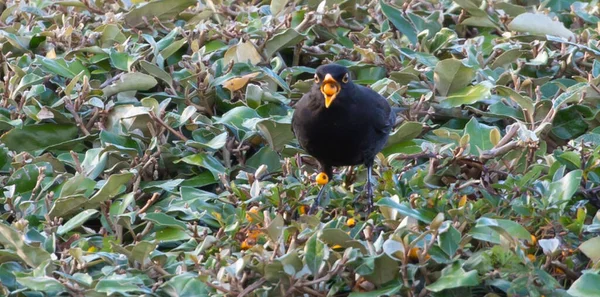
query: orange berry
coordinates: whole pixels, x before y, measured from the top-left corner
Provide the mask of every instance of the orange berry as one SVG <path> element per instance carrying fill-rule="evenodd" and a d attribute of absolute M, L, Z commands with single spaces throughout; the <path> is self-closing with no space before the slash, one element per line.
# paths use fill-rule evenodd
<path fill-rule="evenodd" d="M 536 258 L 535 255 L 531 254 L 527 254 L 527 256 L 531 262 L 534 262 Z"/>
<path fill-rule="evenodd" d="M 328 183 L 329 179 L 327 175 L 323 172 L 322 172 L 318 174 L 316 178 L 316 181 L 318 185 L 324 185 Z"/>
<path fill-rule="evenodd" d="M 241 248 L 242 250 L 246 250 L 252 247 L 253 246 L 249 245 L 247 241 L 243 241 L 241 244 Z"/>
<path fill-rule="evenodd" d="M 530 246 L 536 246 L 537 244 L 537 239 L 532 233 L 531 238 L 532 239 L 528 242 L 530 242 Z"/>
<path fill-rule="evenodd" d="M 252 222 L 252 217 L 247 213 L 252 213 L 257 214 L 258 212 L 258 207 L 254 206 L 249 210 L 247 211 L 246 215 L 246 219 L 250 222 Z"/>
<path fill-rule="evenodd" d="M 356 223 L 354 218 L 349 218 L 346 223 L 348 225 L 346 226 L 353 227 Z"/>
<path fill-rule="evenodd" d="M 299 213 L 303 215 L 306 214 L 306 206 L 302 205 L 303 206 L 299 206 L 298 209 Z"/>
<path fill-rule="evenodd" d="M 411 248 L 408 254 L 409 258 L 410 259 L 414 261 L 418 261 L 418 254 L 420 251 L 421 250 L 417 247 L 412 247 L 414 248 Z"/>

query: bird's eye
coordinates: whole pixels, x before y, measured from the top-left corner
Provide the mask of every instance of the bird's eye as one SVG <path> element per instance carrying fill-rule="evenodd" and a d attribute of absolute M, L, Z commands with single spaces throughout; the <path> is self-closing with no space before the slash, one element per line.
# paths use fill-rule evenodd
<path fill-rule="evenodd" d="M 342 79 L 343 84 L 344 83 L 348 83 L 349 79 L 348 74 L 347 72 Z"/>
<path fill-rule="evenodd" d="M 314 79 L 315 83 L 319 83 L 320 82 L 319 78 L 317 74 L 315 74 Z"/>

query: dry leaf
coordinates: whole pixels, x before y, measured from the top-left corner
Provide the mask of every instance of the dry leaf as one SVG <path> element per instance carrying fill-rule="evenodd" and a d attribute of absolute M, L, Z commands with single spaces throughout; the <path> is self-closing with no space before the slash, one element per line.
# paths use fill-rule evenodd
<path fill-rule="evenodd" d="M 259 64 L 262 60 L 261 56 L 252 42 L 248 41 L 237 44 L 229 48 L 224 55 L 224 62 L 227 64 L 232 61 L 235 63 L 244 63 L 249 62 L 253 65 Z"/>
<path fill-rule="evenodd" d="M 230 79 L 223 83 L 222 86 L 232 92 L 242 89 L 250 80 L 251 79 L 255 77 L 259 74 L 259 72 L 255 72 L 253 73 L 247 74 L 241 77 L 238 77 Z"/>
<path fill-rule="evenodd" d="M 519 32 L 528 32 L 532 34 L 551 35 L 565 38 L 572 41 L 575 41 L 575 35 L 565 27 L 563 23 L 558 21 L 553 20 L 548 16 L 544 14 L 524 13 L 517 16 L 508 26 L 508 29 Z"/>

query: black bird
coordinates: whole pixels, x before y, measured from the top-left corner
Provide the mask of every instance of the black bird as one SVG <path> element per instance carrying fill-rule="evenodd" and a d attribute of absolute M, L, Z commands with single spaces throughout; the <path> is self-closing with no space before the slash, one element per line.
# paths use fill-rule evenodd
<path fill-rule="evenodd" d="M 350 166 L 364 164 L 367 169 L 367 181 L 366 188 L 368 200 L 367 212 L 370 213 L 373 205 L 373 191 L 371 181 L 374 158 L 383 148 L 395 123 L 396 113 L 400 108 L 392 109 L 385 98 L 371 89 L 354 83 L 351 79 L 348 69 L 343 66 L 335 64 L 328 64 L 317 67 L 314 79 L 314 84 L 309 92 L 304 95 L 296 105 L 292 120 L 292 129 L 302 148 L 319 162 L 321 173 L 326 175 L 324 183 L 331 179 L 333 166 Z M 323 185 L 308 213 L 313 213 L 319 205 L 325 187 Z"/>

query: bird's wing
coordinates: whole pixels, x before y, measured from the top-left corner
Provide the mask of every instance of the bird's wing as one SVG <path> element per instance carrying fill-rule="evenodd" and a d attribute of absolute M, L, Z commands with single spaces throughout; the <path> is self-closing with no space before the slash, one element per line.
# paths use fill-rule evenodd
<path fill-rule="evenodd" d="M 362 97 L 368 99 L 371 106 L 375 115 L 378 115 L 373 118 L 373 123 L 375 124 L 375 128 L 379 133 L 389 134 L 393 126 L 394 126 L 396 113 L 395 114 L 386 99 L 381 95 L 375 91 L 369 88 L 361 86 Z"/>
<path fill-rule="evenodd" d="M 305 93 L 301 98 L 295 105 L 294 112 L 292 116 L 291 125 L 291 129 L 295 136 L 296 132 L 294 129 L 296 116 L 297 114 L 297 110 L 303 108 L 308 100 L 310 100 L 311 99 L 307 97 L 309 97 L 311 92 L 307 92 L 309 93 Z"/>

